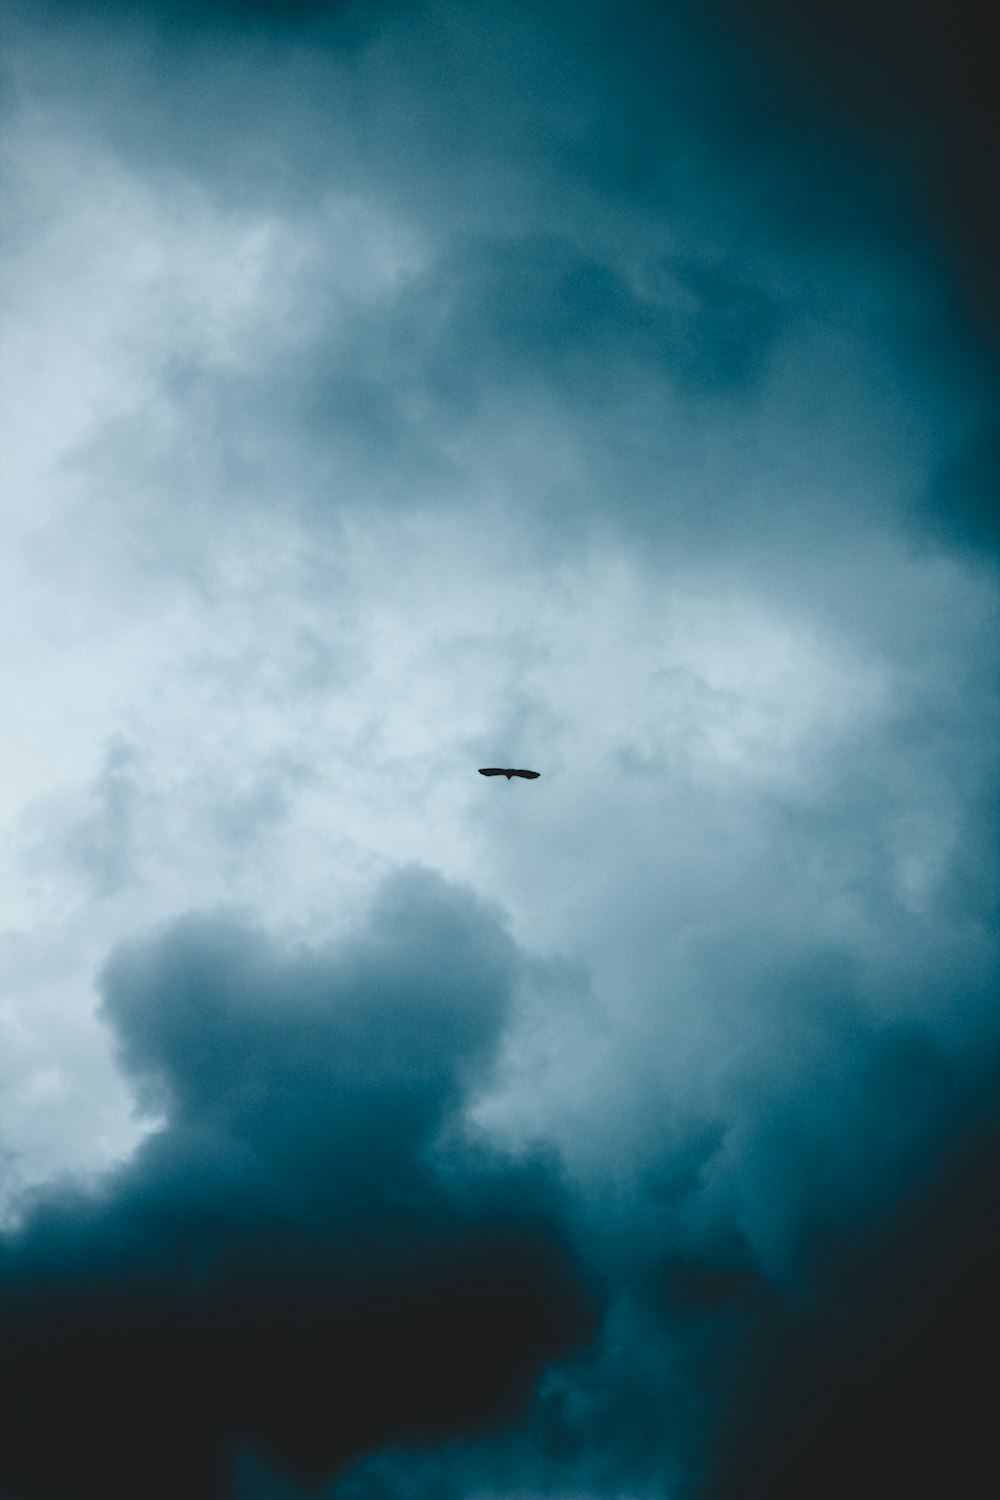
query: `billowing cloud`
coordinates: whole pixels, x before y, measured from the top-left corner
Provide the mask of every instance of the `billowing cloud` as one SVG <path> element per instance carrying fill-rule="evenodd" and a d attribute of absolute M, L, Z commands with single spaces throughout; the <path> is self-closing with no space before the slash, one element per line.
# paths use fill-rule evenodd
<path fill-rule="evenodd" d="M 985 1257 L 996 1236 L 980 1209 L 995 1156 L 997 816 L 996 348 L 983 154 L 974 143 L 982 66 L 957 30 L 936 50 L 923 7 L 901 45 L 882 20 L 821 8 L 629 5 L 123 3 L 77 9 L 26 2 L 12 8 L 4 106 L 8 209 L 4 490 L 14 501 L 6 566 L 10 914 L 2 1027 L 6 1311 L 27 1368 L 11 1460 L 26 1495 L 152 1493 L 207 1485 L 245 1500 L 295 1500 L 309 1484 L 343 1500 L 700 1500 L 931 1488 L 981 1454 L 986 1426 L 972 1368 L 994 1327 Z M 495 786 L 474 773 L 485 763 L 536 765 L 538 782 Z"/>
<path fill-rule="evenodd" d="M 240 1449 L 252 1449 L 304 1483 L 322 1479 L 353 1454 L 392 1439 L 429 1440 L 515 1416 L 543 1362 L 589 1333 L 595 1303 L 569 1247 L 559 1189 L 544 1169 L 512 1166 L 458 1137 L 443 1141 L 465 1094 L 487 1066 L 516 989 L 522 960 L 493 915 L 429 874 L 400 874 L 382 889 L 366 930 L 333 950 L 287 952 L 232 918 L 193 917 L 114 955 L 102 985 L 122 1064 L 164 1121 L 128 1164 L 93 1193 L 46 1194 L 4 1252 L 2 1266 L 4 1473 L 25 1494 L 225 1493 Z"/>

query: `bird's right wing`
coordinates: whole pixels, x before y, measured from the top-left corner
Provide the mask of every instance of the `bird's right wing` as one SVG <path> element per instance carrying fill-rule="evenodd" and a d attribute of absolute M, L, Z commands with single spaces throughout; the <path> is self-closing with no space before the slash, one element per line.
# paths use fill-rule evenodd
<path fill-rule="evenodd" d="M 480 768 L 479 773 L 485 776 L 505 775 L 506 773 L 505 768 Z"/>
<path fill-rule="evenodd" d="M 536 771 L 520 769 L 515 769 L 512 774 L 528 779 L 536 779 L 541 775 Z"/>

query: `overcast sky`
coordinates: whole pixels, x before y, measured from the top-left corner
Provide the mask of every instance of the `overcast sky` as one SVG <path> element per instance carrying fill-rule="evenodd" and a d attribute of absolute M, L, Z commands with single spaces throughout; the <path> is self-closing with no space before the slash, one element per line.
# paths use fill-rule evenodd
<path fill-rule="evenodd" d="M 975 1372 L 996 1341 L 999 1014 L 996 999 L 1000 257 L 994 69 L 976 5 L 703 4 L 534 0 L 165 0 L 13 1 L 5 25 L 2 89 L 3 984 L 0 1017 L 0 1494 L 21 1500 L 766 1500 L 958 1493 L 988 1451 L 991 1403 Z M 479 778 L 479 765 L 532 766 L 537 782 Z"/>

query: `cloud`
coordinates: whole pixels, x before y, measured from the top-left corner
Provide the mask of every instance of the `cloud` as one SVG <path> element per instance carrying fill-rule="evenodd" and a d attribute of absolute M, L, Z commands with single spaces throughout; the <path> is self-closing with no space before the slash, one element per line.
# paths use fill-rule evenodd
<path fill-rule="evenodd" d="M 739 551 L 754 536 L 793 553 L 845 523 L 963 529 L 962 454 L 979 446 L 997 408 L 989 372 L 974 366 L 930 255 L 917 251 L 915 227 L 881 180 L 866 183 L 852 154 L 779 128 L 772 102 L 738 50 L 667 7 L 634 6 L 610 31 L 597 6 L 571 18 L 556 4 L 526 16 L 517 8 L 367 8 L 373 29 L 359 46 L 340 45 L 297 16 L 271 34 L 237 8 L 210 46 L 156 47 L 136 26 L 23 22 L 14 68 L 14 101 L 54 98 L 74 129 L 161 198 L 159 240 L 192 203 L 212 211 L 187 254 L 200 267 L 225 265 L 233 310 L 250 324 L 220 365 L 217 285 L 155 307 L 172 338 L 146 398 L 91 435 L 83 460 L 116 517 L 134 514 L 149 553 L 204 567 L 206 520 L 224 525 L 217 494 L 238 487 L 242 503 L 304 508 L 313 528 L 328 513 L 386 503 L 408 510 L 433 502 L 475 509 L 486 489 L 570 547 L 582 527 L 613 527 L 634 545 Z M 980 547 L 990 507 L 973 496 L 966 531 Z M 194 533 L 188 548 L 165 522 L 165 495 Z M 90 85 L 95 75 L 113 80 L 102 98 Z M 195 324 L 189 340 L 176 338 L 183 318 Z"/>
<path fill-rule="evenodd" d="M 944 95 L 922 107 L 923 40 L 860 108 L 847 85 L 879 78 L 887 46 L 876 17 L 831 72 L 822 121 L 809 89 L 833 12 L 800 25 L 775 4 L 782 44 L 756 63 L 736 33 L 674 5 L 195 6 L 18 7 L 5 92 L 12 210 L 8 477 L 17 505 L 11 586 L 14 828 L 3 1122 L 23 1224 L 4 1249 L 15 1341 L 41 1328 L 56 1354 L 30 1377 L 66 1433 L 82 1382 L 73 1343 L 136 1326 L 92 1388 L 130 1417 L 63 1445 L 111 1492 L 150 1493 L 149 1453 L 175 1491 L 232 1481 L 241 1500 L 297 1495 L 313 1479 L 357 1500 L 674 1499 L 820 1486 L 826 1409 L 858 1437 L 872 1421 L 851 1391 L 899 1392 L 905 1420 L 957 1430 L 942 1381 L 907 1388 L 904 1367 L 970 1265 L 979 1167 L 950 1199 L 947 1171 L 989 1144 L 996 1041 L 996 759 L 995 376 L 969 229 L 941 228 L 930 192 L 966 129 Z M 24 1404 L 16 1460 L 38 1485 L 62 1483 L 36 1452 Z M 533 787 L 485 785 L 474 767 L 492 762 L 541 768 Z M 351 1345 L 330 1375 L 345 1409 L 331 1424 L 318 1370 L 330 1341 Z M 415 1366 L 432 1319 L 454 1332 L 439 1370 Z M 476 1298 L 486 1272 L 511 1311 L 512 1345 Z M 160 1402 L 181 1413 L 187 1438 L 171 1449 Z M 199 1353 L 205 1372 L 188 1399 L 180 1367 Z M 585 1284 L 594 1276 L 608 1295 L 599 1330 Z M 262 924 L 218 914 L 221 902 L 265 913 Z"/>
<path fill-rule="evenodd" d="M 746 1350 L 726 1443 L 717 1448 L 704 1494 L 712 1499 L 773 1496 L 903 1493 L 928 1500 L 950 1485 L 975 1486 L 992 1449 L 989 1370 L 1000 1329 L 1000 1310 L 994 1272 L 1000 1237 L 993 1185 L 1000 1152 L 991 1082 L 972 1126 L 936 1156 L 932 1170 L 876 1222 L 821 1247 L 806 1295 L 768 1308 Z"/>
<path fill-rule="evenodd" d="M 973 326 L 995 342 L 1000 314 L 1000 285 L 995 274 L 1000 246 L 1000 219 L 989 187 L 997 154 L 1000 123 L 993 86 L 997 49 L 986 10 L 974 0 L 947 7 L 935 0 L 910 5 L 893 0 L 878 6 L 820 3 L 807 10 L 780 0 L 747 6 L 740 0 L 723 0 L 718 9 L 752 45 L 757 59 L 802 114 L 880 152 L 910 179 L 910 189 L 925 223 L 960 275 L 962 295 Z"/>
<path fill-rule="evenodd" d="M 456 1138 L 439 1163 L 434 1149 L 489 1061 L 510 1009 L 523 961 L 492 913 L 436 877 L 415 871 L 399 874 L 379 891 L 367 929 L 334 949 L 286 951 L 230 917 L 191 917 L 113 955 L 102 985 L 122 1064 L 165 1123 L 95 1192 L 42 1190 L 2 1250 L 4 1473 L 22 1495 L 55 1495 L 82 1488 L 106 1495 L 228 1494 L 236 1449 L 249 1447 L 302 1483 L 319 1481 L 356 1453 L 402 1437 L 425 1442 L 515 1418 L 544 1360 L 587 1336 L 595 1303 L 569 1245 L 559 1187 L 540 1165 L 514 1166 Z"/>

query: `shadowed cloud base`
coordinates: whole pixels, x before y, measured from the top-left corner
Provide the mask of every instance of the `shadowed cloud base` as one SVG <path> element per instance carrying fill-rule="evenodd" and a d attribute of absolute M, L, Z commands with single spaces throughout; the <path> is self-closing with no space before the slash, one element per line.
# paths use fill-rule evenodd
<path fill-rule="evenodd" d="M 116 1497 L 230 1494 L 235 1457 L 248 1444 L 301 1483 L 316 1483 L 358 1452 L 400 1437 L 425 1442 L 516 1418 L 544 1361 L 590 1334 L 595 1306 L 566 1240 L 560 1191 L 542 1168 L 514 1167 L 453 1143 L 450 1162 L 435 1168 L 432 1148 L 477 1070 L 487 1065 L 510 1001 L 518 954 L 489 913 L 433 876 L 399 875 L 382 890 L 366 933 L 336 951 L 284 954 L 257 934 L 223 918 L 190 919 L 114 958 L 105 977 L 106 1004 L 126 1068 L 164 1109 L 167 1122 L 96 1196 L 46 1196 L 0 1258 L 0 1363 L 4 1417 L 0 1464 L 16 1494 Z"/>

